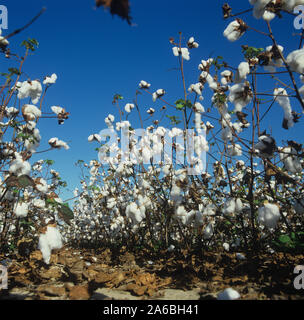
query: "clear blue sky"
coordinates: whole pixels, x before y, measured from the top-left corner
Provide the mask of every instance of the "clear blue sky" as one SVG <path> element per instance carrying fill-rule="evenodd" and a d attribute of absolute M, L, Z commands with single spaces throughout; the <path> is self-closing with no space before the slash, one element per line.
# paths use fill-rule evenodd
<path fill-rule="evenodd" d="M 196 82 L 199 74 L 197 67 L 201 60 L 213 56 L 221 55 L 232 65 L 237 66 L 242 60 L 240 45 L 246 44 L 258 47 L 264 47 L 271 44 L 270 40 L 251 31 L 235 43 L 231 43 L 221 35 L 229 22 L 222 19 L 221 6 L 224 1 L 181 0 L 171 1 L 155 1 L 131 0 L 131 15 L 136 26 L 131 27 L 117 16 L 113 17 L 101 8 L 94 10 L 94 0 L 65 1 L 51 0 L 38 0 L 16 1 L 9 0 L 0 2 L 8 7 L 9 15 L 9 30 L 4 33 L 11 32 L 27 23 L 44 5 L 47 9 L 43 16 L 25 31 L 11 39 L 13 51 L 20 50 L 19 45 L 21 41 L 29 37 L 38 39 L 40 45 L 34 56 L 27 60 L 24 70 L 33 79 L 56 73 L 58 77 L 57 83 L 49 90 L 44 105 L 44 111 L 51 112 L 49 106 L 60 105 L 72 114 L 64 126 L 58 126 L 55 120 L 45 119 L 39 126 L 44 144 L 50 138 L 56 136 L 70 144 L 70 150 L 52 151 L 40 157 L 56 160 L 55 167 L 72 190 L 78 184 L 80 171 L 73 165 L 79 158 L 88 161 L 97 157 L 97 153 L 94 149 L 97 145 L 87 143 L 89 134 L 96 133 L 105 128 L 104 118 L 111 112 L 118 119 L 117 109 L 111 104 L 114 93 L 119 93 L 124 96 L 122 107 L 128 102 L 132 102 L 139 82 L 144 79 L 152 84 L 152 91 L 163 87 L 167 92 L 167 100 L 173 102 L 183 96 L 179 73 L 174 68 L 178 67 L 178 62 L 172 53 L 172 46 L 168 41 L 170 37 L 178 38 L 178 31 L 182 32 L 186 40 L 192 35 L 200 45 L 198 49 L 191 50 L 191 60 L 185 62 L 187 87 Z M 284 112 L 277 104 L 264 127 L 268 129 L 271 125 L 280 145 L 281 140 L 296 139 L 301 143 L 302 121 L 289 131 L 285 131 L 280 127 Z M 299 31 L 294 29 L 291 17 L 284 16 L 284 21 L 276 21 L 272 24 L 279 43 L 286 47 L 287 53 L 297 48 L 299 37 L 291 34 Z M 139 102 L 142 109 L 162 107 L 162 104 L 153 104 L 151 97 L 145 94 Z M 241 17 L 252 26 L 266 30 L 265 24 L 261 21 L 255 20 L 250 13 Z M 247 0 L 239 1 L 228 1 L 235 11 L 251 8 Z M 204 106 L 209 107 L 210 91 L 207 87 Z M 296 103 L 293 108 L 299 112 L 300 108 Z M 135 114 L 130 117 L 131 122 L 136 119 Z M 67 192 L 62 198 L 70 196 Z M 35 160 L 41 159 L 37 155 Z"/>

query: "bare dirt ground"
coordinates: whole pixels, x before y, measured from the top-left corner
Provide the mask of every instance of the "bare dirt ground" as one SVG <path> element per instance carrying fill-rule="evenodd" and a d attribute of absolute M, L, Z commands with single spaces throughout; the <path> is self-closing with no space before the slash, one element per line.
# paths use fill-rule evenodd
<path fill-rule="evenodd" d="M 184 251 L 177 253 L 164 252 L 152 255 L 142 250 L 138 252 L 128 252 L 125 247 L 118 250 L 103 249 L 93 250 L 84 249 L 78 250 L 66 247 L 53 253 L 50 264 L 46 265 L 43 261 L 40 251 L 33 251 L 27 254 L 20 252 L 10 256 L 0 255 L 0 262 L 8 267 L 8 290 L 0 290 L 0 299 L 37 300 L 171 300 L 212 300 L 217 298 L 217 294 L 226 288 L 230 287 L 238 291 L 244 300 L 274 300 L 287 299 L 296 300 L 304 298 L 304 290 L 295 290 L 292 282 L 296 276 L 293 272 L 295 265 L 304 265 L 304 255 L 294 255 L 282 253 L 252 255 L 243 260 L 237 259 L 236 253 L 218 252 L 195 254 Z"/>

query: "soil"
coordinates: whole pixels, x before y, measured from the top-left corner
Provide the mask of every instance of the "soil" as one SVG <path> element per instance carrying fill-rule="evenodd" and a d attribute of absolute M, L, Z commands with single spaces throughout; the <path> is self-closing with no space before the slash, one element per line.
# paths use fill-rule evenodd
<path fill-rule="evenodd" d="M 44 263 L 40 251 L 23 252 L 7 255 L 0 255 L 0 264 L 8 266 L 8 289 L 0 291 L 0 299 L 11 300 L 215 300 L 220 292 L 227 288 L 232 288 L 240 293 L 240 299 L 249 300 L 296 300 L 304 298 L 304 290 L 295 290 L 293 283 L 295 277 L 294 270 L 295 266 L 304 264 L 304 255 L 284 253 L 260 253 L 256 255 L 247 256 L 243 253 L 244 257 L 236 253 L 220 252 L 208 252 L 197 254 L 185 251 L 175 252 L 160 252 L 154 255 L 143 250 L 136 252 L 129 252 L 124 246 L 118 250 L 102 249 L 95 250 L 87 249 L 76 249 L 65 247 L 53 253 L 49 265 Z"/>

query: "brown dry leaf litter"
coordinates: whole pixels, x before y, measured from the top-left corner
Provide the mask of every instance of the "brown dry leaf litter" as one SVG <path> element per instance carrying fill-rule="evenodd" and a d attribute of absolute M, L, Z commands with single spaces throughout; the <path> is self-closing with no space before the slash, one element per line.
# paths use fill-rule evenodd
<path fill-rule="evenodd" d="M 238 260 L 235 253 L 217 252 L 200 254 L 190 253 L 183 251 L 178 254 L 162 252 L 154 256 L 143 250 L 139 252 L 128 252 L 125 247 L 115 251 L 108 249 L 95 251 L 91 250 L 77 250 L 69 248 L 64 248 L 52 254 L 50 265 L 44 263 L 40 251 L 33 251 L 26 257 L 17 253 L 12 257 L 8 267 L 9 283 L 9 289 L 0 291 L 0 299 L 77 300 L 100 299 L 163 299 L 175 299 L 183 296 L 181 292 L 185 293 L 185 299 L 216 299 L 217 293 L 231 286 L 241 294 L 241 299 L 302 299 L 304 295 L 293 288 L 293 267 L 304 263 L 304 256 L 279 253 L 271 254 L 262 254 L 250 257 L 244 260 Z M 8 259 L 0 255 L 0 262 Z M 101 292 L 106 293 L 96 295 Z"/>

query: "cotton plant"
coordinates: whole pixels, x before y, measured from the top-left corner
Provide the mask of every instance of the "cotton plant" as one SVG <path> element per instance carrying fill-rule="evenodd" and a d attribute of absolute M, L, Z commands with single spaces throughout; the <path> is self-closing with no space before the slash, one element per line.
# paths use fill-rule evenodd
<path fill-rule="evenodd" d="M 2 87 L 3 102 L 0 111 L 0 152 L 1 174 L 0 179 L 1 183 L 0 192 L 0 248 L 4 251 L 14 247 L 21 238 L 29 238 L 35 241 L 38 246 L 41 228 L 45 228 L 51 223 L 58 220 L 58 231 L 61 227 L 67 211 L 72 215 L 70 209 L 62 207 L 63 203 L 58 194 L 65 183 L 61 178 L 59 173 L 49 167 L 54 163 L 50 160 L 32 161 L 32 156 L 46 150 L 41 150 L 41 143 L 44 137 L 43 128 L 40 124 L 45 112 L 49 113 L 44 103 L 44 99 L 47 88 L 56 83 L 57 77 L 55 73 L 40 79 L 30 79 L 27 74 L 25 80 L 22 69 L 29 51 L 34 51 L 37 44 L 36 40 L 30 39 L 22 43 L 26 51 L 25 57 L 20 60 L 16 54 L 14 59 L 19 63 L 20 72 L 16 73 L 14 68 L 10 69 L 10 81 L 8 87 L 5 78 Z M 61 107 L 52 107 L 55 119 L 67 120 L 69 114 Z M 53 148 L 67 148 L 67 145 L 57 138 L 49 140 Z M 9 49 L 9 41 L 2 40 L 2 51 L 6 54 L 6 58 L 10 59 L 12 55 Z M 42 245 L 44 251 L 43 255 L 47 263 L 46 246 Z M 48 247 L 60 247 L 51 243 Z"/>

